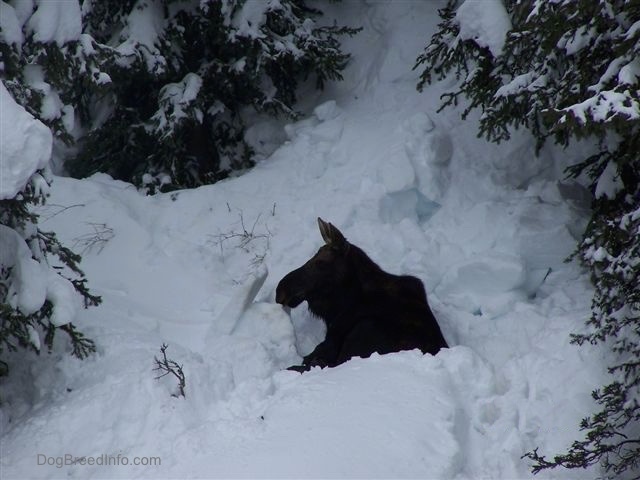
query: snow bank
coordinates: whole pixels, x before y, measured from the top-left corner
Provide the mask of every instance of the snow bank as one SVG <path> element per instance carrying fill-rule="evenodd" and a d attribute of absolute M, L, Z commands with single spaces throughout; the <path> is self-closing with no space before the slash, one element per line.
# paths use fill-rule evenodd
<path fill-rule="evenodd" d="M 47 164 L 51 156 L 52 144 L 52 134 L 48 128 L 15 102 L 10 94 L 2 83 L 0 83 L 0 199 L 10 199 L 15 197 L 25 186 L 35 171 L 44 168 Z"/>

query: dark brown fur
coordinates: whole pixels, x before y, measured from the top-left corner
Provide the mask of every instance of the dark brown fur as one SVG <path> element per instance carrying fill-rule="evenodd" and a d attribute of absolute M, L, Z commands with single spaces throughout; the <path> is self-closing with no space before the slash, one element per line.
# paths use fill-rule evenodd
<path fill-rule="evenodd" d="M 276 301 L 284 306 L 295 307 L 306 300 L 312 313 L 325 321 L 327 328 L 326 338 L 313 352 L 304 358 L 303 365 L 292 369 L 303 371 L 313 366 L 336 366 L 355 356 L 367 357 L 376 352 L 381 354 L 417 348 L 426 353 L 434 354 L 447 345 L 429 306 L 422 282 L 414 276 L 398 276 L 385 272 L 358 247 L 348 242 L 336 227 L 318 218 L 321 233 L 326 243 L 312 258 L 301 267 L 287 274 L 279 283 L 276 290 Z"/>

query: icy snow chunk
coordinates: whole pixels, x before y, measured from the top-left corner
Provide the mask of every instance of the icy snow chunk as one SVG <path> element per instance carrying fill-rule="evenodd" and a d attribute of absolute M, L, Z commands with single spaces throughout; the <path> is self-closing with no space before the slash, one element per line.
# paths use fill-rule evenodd
<path fill-rule="evenodd" d="M 514 136 L 514 139 L 489 160 L 494 169 L 491 173 L 492 178 L 496 184 L 506 184 L 518 188 L 527 188 L 531 182 L 542 175 L 549 167 L 553 165 L 553 158 L 545 152 L 536 155 L 535 150 L 535 142 L 530 138 L 525 136 L 517 137 Z M 514 161 L 515 158 L 522 159 L 527 159 L 527 161 Z"/>
<path fill-rule="evenodd" d="M 42 123 L 29 114 L 26 110 L 15 102 L 10 94 L 2 83 L 0 83 L 0 199 L 7 199 L 14 198 L 25 186 L 27 182 L 34 172 L 45 167 L 51 157 L 52 143 L 52 135 L 49 129 Z"/>
<path fill-rule="evenodd" d="M 606 197 L 609 199 L 614 199 L 618 192 L 622 191 L 623 185 L 618 173 L 616 163 L 610 160 L 596 183 L 595 197 L 598 198 Z"/>
<path fill-rule="evenodd" d="M 0 224 L 0 264 L 4 269 L 12 268 L 12 281 L 7 294 L 8 302 L 12 307 L 20 309 L 23 313 L 28 315 L 40 309 L 46 299 L 47 287 L 46 281 L 47 277 L 46 266 L 33 259 L 29 248 L 21 236 L 15 230 Z"/>
<path fill-rule="evenodd" d="M 16 12 L 12 6 L 4 2 L 0 2 L 0 39 L 8 44 L 16 44 L 19 50 L 22 46 L 24 39 L 22 32 L 21 25 L 17 17 Z"/>
<path fill-rule="evenodd" d="M 519 258 L 512 255 L 495 253 L 488 253 L 482 256 L 476 256 L 452 266 L 445 275 L 440 285 L 436 288 L 440 291 L 456 291 L 471 290 L 483 294 L 493 294 L 508 291 L 519 287 L 524 279 L 524 268 Z"/>
<path fill-rule="evenodd" d="M 208 341 L 213 339 L 217 336 L 219 332 L 230 334 L 235 330 L 243 315 L 252 303 L 267 277 L 268 273 L 266 267 L 262 267 L 243 284 L 238 289 L 230 299 L 225 307 L 217 318 L 212 324 L 207 335 Z"/>
<path fill-rule="evenodd" d="M 526 272 L 522 260 L 514 255 L 488 252 L 482 255 L 477 255 L 457 263 L 449 268 L 436 288 L 435 292 L 443 301 L 451 303 L 471 313 L 485 312 L 489 309 L 495 314 L 504 313 L 506 308 L 522 295 L 518 294 L 514 295 L 513 292 L 524 285 L 526 278 Z"/>
<path fill-rule="evenodd" d="M 401 129 L 404 139 L 403 155 L 407 157 L 412 167 L 415 178 L 414 184 L 422 195 L 418 198 L 425 198 L 430 202 L 439 201 L 449 187 L 450 179 L 449 165 L 453 152 L 453 145 L 448 134 L 436 128 L 431 118 L 425 113 L 419 113 L 402 122 Z"/>
<path fill-rule="evenodd" d="M 379 180 L 385 187 L 387 191 L 391 192 L 408 189 L 414 187 L 416 180 L 413 166 L 405 154 L 400 151 L 389 157 L 386 161 L 382 162 L 378 169 L 378 176 Z"/>
<path fill-rule="evenodd" d="M 476 42 L 480 47 L 488 47 L 494 57 L 499 56 L 502 52 L 506 38 L 506 34 L 512 28 L 510 19 L 501 0 L 485 0 L 481 1 L 471 0 L 466 0 L 458 9 L 456 13 L 456 20 L 460 28 L 459 37 L 464 40 L 470 39 Z"/>
<path fill-rule="evenodd" d="M 406 218 L 421 222 L 425 222 L 429 220 L 442 205 L 429 199 L 417 189 L 415 188 L 391 193 L 382 198 L 380 202 L 380 218 L 383 222 L 392 223 L 397 223 Z"/>
<path fill-rule="evenodd" d="M 82 32 L 81 15 L 80 7 L 77 0 L 47 1 L 41 0 L 37 2 L 38 8 L 28 21 L 26 27 L 27 32 L 34 35 L 34 41 L 44 43 L 55 42 L 61 46 L 68 42 L 78 40 Z"/>

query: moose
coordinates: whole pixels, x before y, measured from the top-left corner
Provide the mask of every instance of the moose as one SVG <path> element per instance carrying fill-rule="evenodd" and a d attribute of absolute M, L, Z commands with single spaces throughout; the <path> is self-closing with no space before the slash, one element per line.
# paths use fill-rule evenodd
<path fill-rule="evenodd" d="M 302 365 L 289 368 L 301 372 L 315 366 L 333 367 L 343 363 L 354 357 L 368 357 L 375 352 L 381 354 L 419 348 L 423 353 L 435 354 L 442 348 L 448 347 L 437 322 L 429 307 L 423 283 L 416 277 L 405 275 L 395 275 L 385 272 L 358 247 L 348 242 L 342 233 L 333 225 L 318 218 L 319 229 L 325 243 L 312 258 L 299 268 L 287 274 L 276 287 L 276 302 L 286 307 L 295 308 L 306 300 L 310 312 L 324 321 L 327 328 L 325 340 L 303 359 Z"/>

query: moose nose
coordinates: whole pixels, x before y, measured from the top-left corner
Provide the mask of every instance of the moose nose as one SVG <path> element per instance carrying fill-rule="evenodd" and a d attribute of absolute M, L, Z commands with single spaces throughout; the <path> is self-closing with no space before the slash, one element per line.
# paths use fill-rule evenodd
<path fill-rule="evenodd" d="M 284 289 L 278 288 L 276 290 L 276 303 L 283 305 L 287 304 L 286 303 L 286 295 L 284 291 Z"/>

